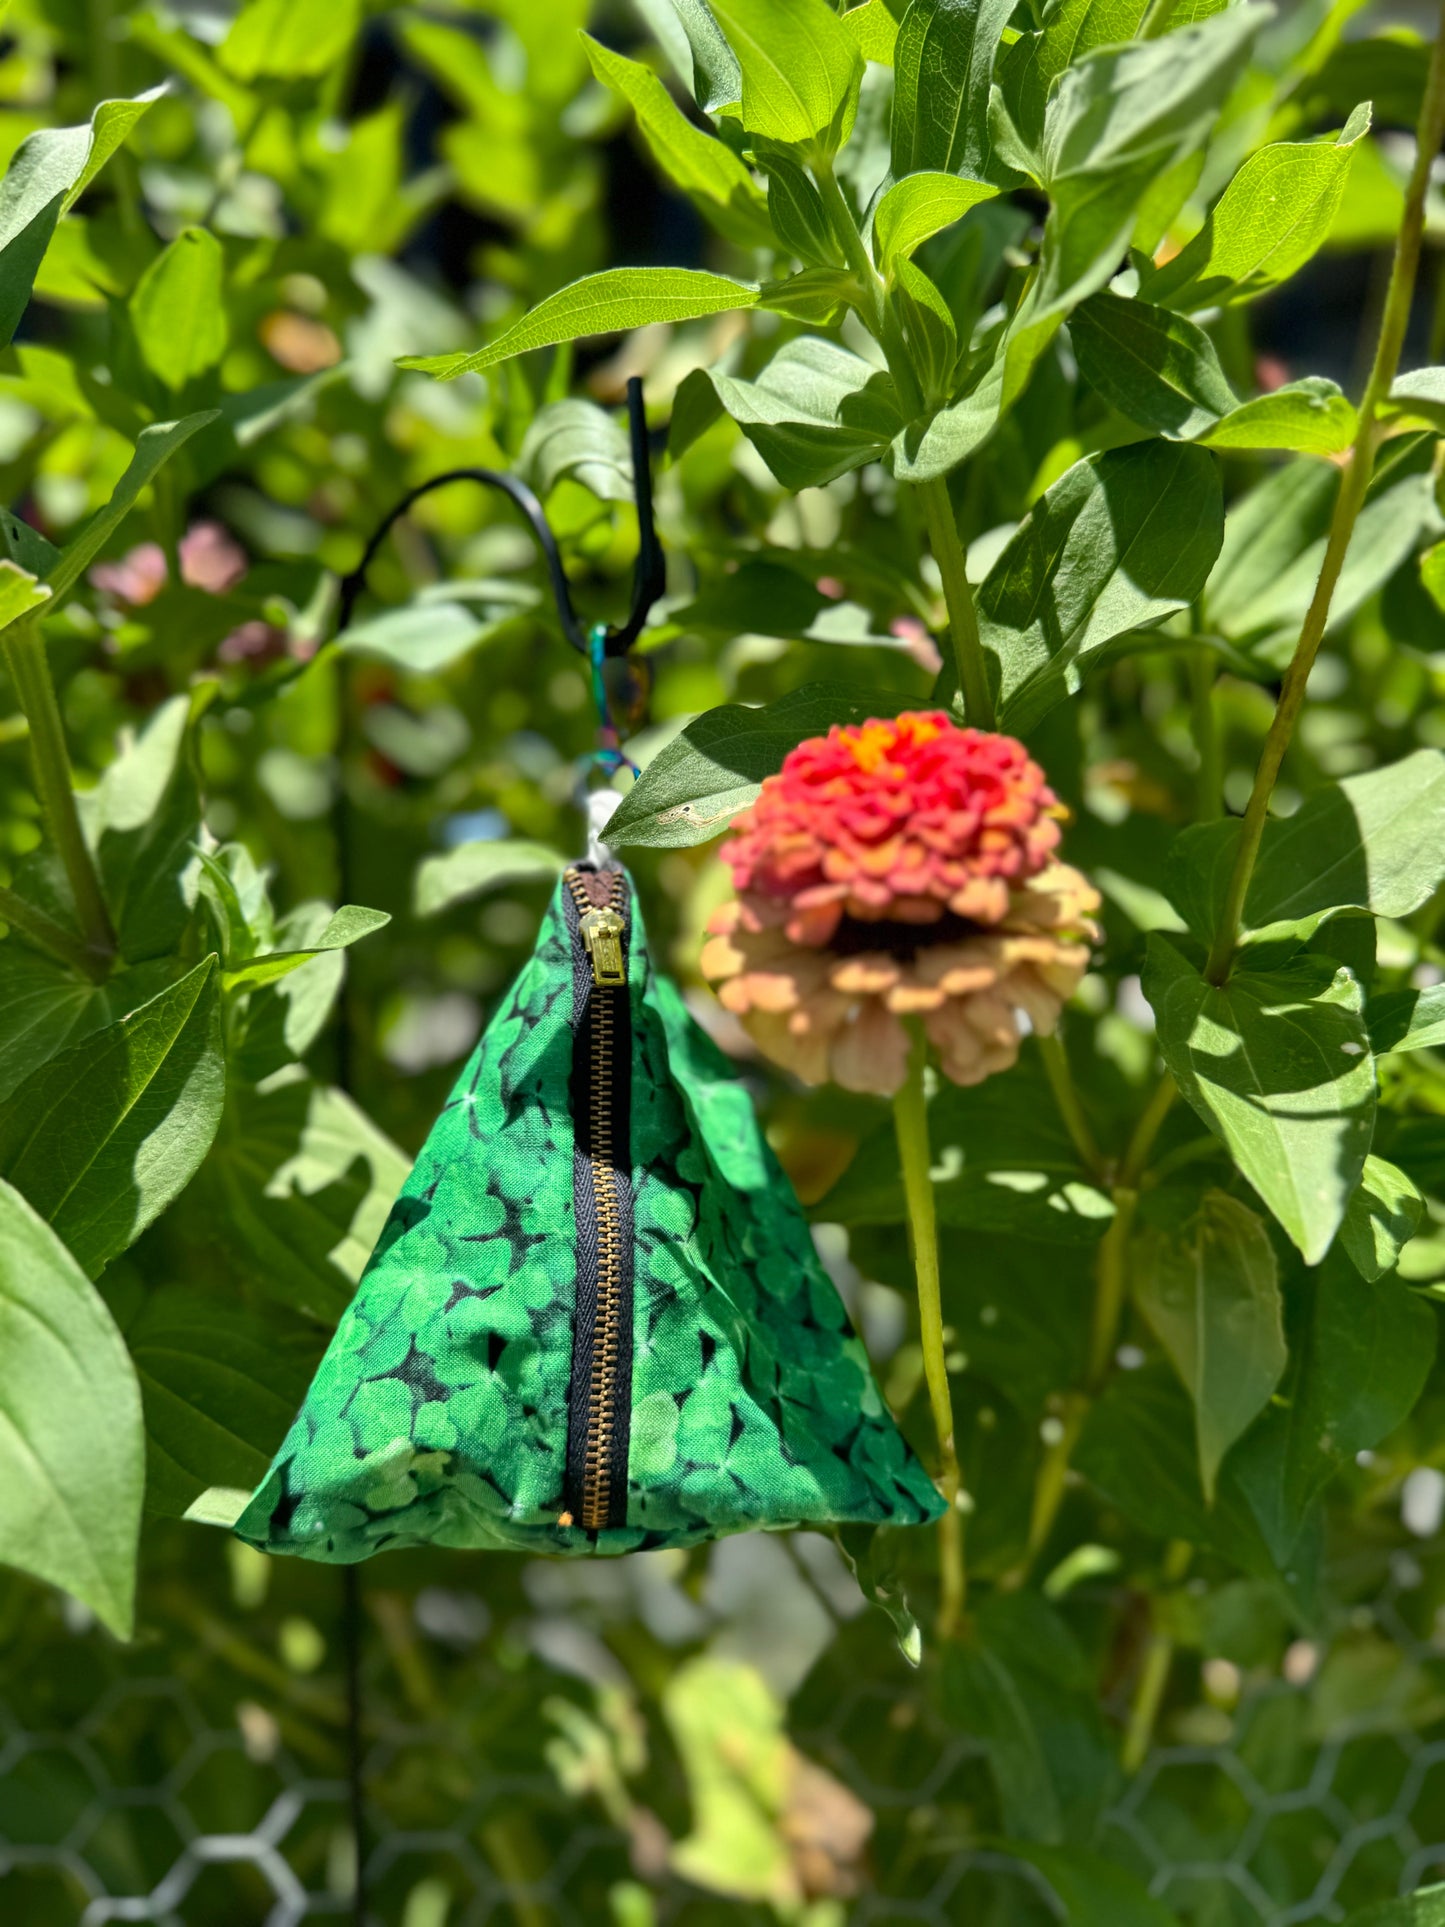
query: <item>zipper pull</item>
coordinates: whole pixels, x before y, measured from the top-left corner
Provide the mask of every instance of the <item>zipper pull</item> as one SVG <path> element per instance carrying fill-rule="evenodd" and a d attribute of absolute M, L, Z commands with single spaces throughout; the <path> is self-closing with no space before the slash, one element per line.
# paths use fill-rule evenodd
<path fill-rule="evenodd" d="M 592 965 L 594 985 L 604 987 L 624 986 L 626 982 L 625 960 L 621 940 L 624 929 L 624 919 L 616 910 L 609 907 L 588 909 L 579 919 L 579 930 Z"/>

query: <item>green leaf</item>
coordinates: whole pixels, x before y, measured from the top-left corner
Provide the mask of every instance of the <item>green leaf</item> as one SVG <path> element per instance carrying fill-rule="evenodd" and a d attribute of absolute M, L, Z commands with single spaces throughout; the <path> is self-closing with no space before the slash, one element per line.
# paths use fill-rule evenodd
<path fill-rule="evenodd" d="M 37 530 L 8 510 L 0 509 L 0 553 L 18 566 L 21 570 L 38 578 L 47 578 L 60 554 L 59 549 Z"/>
<path fill-rule="evenodd" d="M 1141 300 L 1104 292 L 1083 303 L 1070 318 L 1070 336 L 1084 378 L 1121 414 L 1172 439 L 1196 440 L 1206 447 L 1236 449 L 1287 449 L 1329 455 L 1349 447 L 1358 424 L 1354 409 L 1334 382 L 1312 376 L 1240 404 L 1225 377 L 1210 337 L 1186 318 Z"/>
<path fill-rule="evenodd" d="M 268 1079 L 263 1089 L 240 1088 L 231 1095 L 211 1157 L 181 1204 L 182 1231 L 205 1242 L 218 1222 L 228 1227 L 225 1259 L 239 1278 L 277 1302 L 325 1326 L 334 1326 L 350 1301 L 411 1162 L 342 1092 L 314 1082 L 295 1065 Z"/>
<path fill-rule="evenodd" d="M 253 448 L 267 435 L 290 423 L 309 419 L 314 413 L 316 399 L 328 387 L 347 378 L 351 368 L 344 360 L 314 373 L 261 384 L 245 391 L 220 394 L 215 419 L 195 437 L 188 460 L 193 467 L 198 487 L 244 462 Z"/>
<path fill-rule="evenodd" d="M 1174 945 L 1156 932 L 1149 938 L 1143 989 L 1156 1014 L 1160 1050 L 1183 1095 L 1213 1132 L 1226 1143 L 1238 1167 L 1311 1265 L 1320 1262 L 1338 1230 L 1369 1151 L 1375 1112 L 1375 1084 L 1360 988 L 1350 973 L 1327 958 L 1305 955 L 1272 971 L 1239 970 L 1220 988 L 1208 983 Z"/>
<path fill-rule="evenodd" d="M 320 1343 L 279 1328 L 252 1310 L 186 1286 L 147 1292 L 124 1330 L 143 1400 L 147 1449 L 146 1510 L 179 1518 L 210 1485 L 256 1488 L 301 1402 L 320 1352 Z"/>
<path fill-rule="evenodd" d="M 481 349 L 424 357 L 402 356 L 396 365 L 449 381 L 465 373 L 482 370 L 534 349 L 595 335 L 628 331 L 655 322 L 676 322 L 757 305 L 759 288 L 704 271 L 682 268 L 614 268 L 587 276 L 541 301 L 495 340 Z"/>
<path fill-rule="evenodd" d="M 835 1526 L 833 1537 L 864 1598 L 884 1613 L 893 1627 L 899 1650 L 909 1665 L 916 1668 L 921 1662 L 923 1646 L 922 1634 L 907 1597 L 904 1584 L 895 1567 L 897 1534 L 886 1528 L 852 1525 Z"/>
<path fill-rule="evenodd" d="M 708 371 L 719 398 L 783 486 L 790 489 L 819 486 L 884 453 L 901 424 L 891 377 L 842 347 L 812 336 L 786 343 L 754 382 L 715 370 Z"/>
<path fill-rule="evenodd" d="M 219 241 L 203 227 L 186 227 L 148 267 L 131 297 L 129 311 L 142 361 L 172 392 L 179 392 L 191 380 L 217 366 L 225 352 L 229 335 L 224 295 L 224 255 Z"/>
<path fill-rule="evenodd" d="M 223 972 L 223 983 L 227 991 L 275 982 L 323 953 L 342 950 L 391 922 L 390 913 L 355 905 L 343 905 L 334 912 L 324 927 L 307 946 L 295 949 L 272 951 L 252 958 Z"/>
<path fill-rule="evenodd" d="M 1424 1212 L 1424 1201 L 1410 1177 L 1386 1160 L 1373 1155 L 1366 1158 L 1360 1188 L 1353 1194 L 1340 1231 L 1340 1242 L 1364 1278 L 1372 1282 L 1395 1268 L 1402 1250 L 1418 1228 Z"/>
<path fill-rule="evenodd" d="M 999 421 L 1004 391 L 1005 358 L 1001 348 L 969 393 L 957 401 L 905 425 L 893 440 L 891 458 L 895 478 L 917 483 L 946 474 L 975 452 L 992 434 Z"/>
<path fill-rule="evenodd" d="M 893 66 L 898 23 L 885 0 L 864 0 L 864 4 L 849 8 L 841 17 L 845 29 L 853 38 L 866 60 L 885 67 Z"/>
<path fill-rule="evenodd" d="M 1219 1466 L 1225 1454 L 1263 1409 L 1284 1371 L 1287 1360 L 1277 1263 L 1266 1227 L 1253 1211 L 1218 1190 L 1209 1190 L 1190 1219 L 1176 1230 L 1147 1229 L 1138 1239 L 1132 1269 L 1136 1301 L 1172 1361 L 1193 1401 L 1200 1476 L 1207 1503 L 1214 1503 Z"/>
<path fill-rule="evenodd" d="M 1221 486 L 1213 458 L 1201 451 L 1152 440 L 1077 463 L 1037 502 L 990 570 L 977 595 L 982 643 L 997 663 L 1000 726 L 1024 733 L 1081 684 L 1087 664 L 1118 636 L 1154 624 L 1188 605 L 1201 589 L 1218 552 L 1223 526 Z"/>
<path fill-rule="evenodd" d="M 807 266 L 839 268 L 844 260 L 817 187 L 801 164 L 785 151 L 769 151 L 760 160 L 768 179 L 767 213 L 772 229 L 785 250 Z M 772 301 L 774 284 L 769 284 L 769 297 Z"/>
<path fill-rule="evenodd" d="M 1280 1570 L 1264 1532 L 1238 1487 L 1236 1461 L 1252 1449 L 1259 1430 L 1272 1423 L 1272 1414 L 1239 1446 L 1222 1475 L 1215 1505 L 1206 1506 L 1199 1478 L 1188 1400 L 1173 1371 L 1162 1364 L 1115 1375 L 1089 1414 L 1073 1460 L 1079 1472 L 1135 1525 L 1160 1540 L 1179 1539 L 1217 1554 L 1231 1565 L 1264 1579 Z M 1282 1574 L 1295 1596 L 1310 1591 L 1313 1575 L 1303 1546 L 1295 1546 L 1296 1563 Z"/>
<path fill-rule="evenodd" d="M 1066 1850 L 1033 1842 L 1001 1841 L 1001 1850 L 1035 1868 L 1043 1875 L 1062 1908 L 1069 1927 L 1179 1927 L 1178 1918 L 1133 1875 L 1117 1863 L 1073 1845 Z"/>
<path fill-rule="evenodd" d="M 1290 1557 L 1309 1527 L 1321 1495 L 1335 1474 L 1362 1453 L 1379 1445 L 1411 1412 L 1429 1375 L 1436 1348 L 1438 1318 L 1430 1306 L 1389 1275 L 1367 1285 L 1337 1252 L 1312 1275 L 1303 1330 L 1291 1333 L 1293 1362 L 1282 1400 L 1241 1445 L 1232 1463 L 1268 1540 L 1282 1559 Z"/>
<path fill-rule="evenodd" d="M 234 20 L 218 54 L 225 70 L 244 82 L 264 77 L 311 78 L 327 74 L 342 61 L 361 23 L 361 0 L 248 0 Z"/>
<path fill-rule="evenodd" d="M 829 267 L 810 267 L 763 284 L 759 304 L 764 310 L 784 315 L 813 327 L 830 328 L 839 326 L 858 297 L 858 280 L 851 270 Z"/>
<path fill-rule="evenodd" d="M 1382 419 L 1418 424 L 1438 431 L 1445 427 L 1445 368 L 1427 367 L 1397 376 L 1380 411 Z"/>
<path fill-rule="evenodd" d="M 1226 520 L 1223 545 L 1205 593 L 1204 614 L 1207 625 L 1232 637 L 1248 635 L 1255 626 L 1252 612 L 1271 596 L 1280 578 L 1327 527 L 1338 479 L 1332 470 L 1317 463 L 1301 461 L 1285 464 L 1231 502 Z"/>
<path fill-rule="evenodd" d="M 1394 764 L 1314 790 L 1291 818 L 1267 820 L 1245 905 L 1242 933 L 1253 940 L 1281 937 L 1307 938 L 1328 917 L 1352 907 L 1399 920 L 1424 905 L 1445 876 L 1445 750 L 1419 749 Z M 1166 891 L 1195 933 L 1210 939 L 1220 917 L 1240 829 L 1238 820 L 1188 828 L 1174 841 L 1166 865 Z"/>
<path fill-rule="evenodd" d="M 987 180 L 993 157 L 988 108 L 994 58 L 1013 9 L 1010 0 L 911 0 L 900 24 L 894 51 L 895 86 L 891 143 L 892 173 L 899 178 L 927 170 Z"/>
<path fill-rule="evenodd" d="M 1302 461 L 1283 468 L 1231 504 L 1220 558 L 1205 591 L 1204 612 L 1207 625 L 1247 648 L 1263 665 L 1284 666 L 1293 650 L 1323 562 L 1328 523 L 1340 479 L 1337 468 Z M 1425 536 L 1445 530 L 1434 500 L 1427 459 L 1432 440 L 1399 438 L 1388 445 L 1354 529 L 1332 602 L 1327 633 L 1337 632 L 1413 553 Z"/>
<path fill-rule="evenodd" d="M 573 479 L 602 500 L 625 502 L 633 501 L 633 472 L 628 436 L 616 418 L 606 410 L 581 397 L 569 397 L 542 407 L 529 424 L 515 463 L 516 472 L 531 485 L 543 502 L 563 479 Z"/>
<path fill-rule="evenodd" d="M 331 645 L 341 652 L 387 663 L 406 673 L 426 677 L 451 666 L 478 648 L 498 638 L 540 606 L 540 592 L 530 583 L 501 579 L 470 582 L 444 582 L 423 588 L 411 603 L 352 623 Z"/>
<path fill-rule="evenodd" d="M 725 704 L 692 721 L 657 753 L 612 816 L 603 837 L 609 847 L 690 847 L 720 835 L 732 817 L 756 799 L 764 777 L 777 771 L 787 753 L 808 736 L 824 733 L 832 724 L 856 723 L 911 707 L 915 699 L 892 692 L 862 692 L 812 682 L 759 709 Z"/>
<path fill-rule="evenodd" d="M 4 1101 L 29 1075 L 61 1051 L 113 1023 L 148 1000 L 182 972 L 171 959 L 113 973 L 103 984 L 96 985 L 12 936 L 0 945 L 0 1102 Z"/>
<path fill-rule="evenodd" d="M 35 577 L 12 561 L 0 559 L 0 631 L 46 603 L 50 598 L 51 592 L 48 586 L 38 582 Z"/>
<path fill-rule="evenodd" d="M 65 128 L 43 128 L 21 141 L 0 184 L 0 348 L 8 345 L 28 304 L 37 271 L 61 215 L 70 208 L 151 105 L 166 91 L 160 86 L 131 100 L 106 100 L 96 107 L 89 124 Z"/>
<path fill-rule="evenodd" d="M 738 62 L 705 0 L 672 0 L 672 7 L 685 35 L 692 61 L 692 89 L 698 105 L 706 112 L 715 112 L 740 102 L 743 79 Z"/>
<path fill-rule="evenodd" d="M 217 410 L 202 410 L 175 421 L 151 424 L 137 436 L 134 455 L 109 499 L 64 548 L 46 580 L 57 606 L 127 515 L 152 477 L 196 432 L 218 418 Z"/>
<path fill-rule="evenodd" d="M 256 1083 L 304 1056 L 320 1035 L 345 979 L 344 953 L 334 950 L 318 950 L 281 979 L 254 987 L 247 998 L 242 1035 L 231 1038 L 232 1062 L 239 1077 Z M 299 904 L 281 920 L 274 933 L 274 947 L 291 952 L 312 950 L 334 914 L 329 903 L 314 901 Z"/>
<path fill-rule="evenodd" d="M 1419 1890 L 1410 1896 L 1377 1904 L 1351 1914 L 1344 1927 L 1445 1927 L 1445 1884 Z"/>
<path fill-rule="evenodd" d="M 564 867 L 564 859 L 549 846 L 523 840 L 467 841 L 442 854 L 426 857 L 416 871 L 414 905 L 418 916 L 433 915 L 485 892 L 510 883 L 555 879 Z"/>
<path fill-rule="evenodd" d="M 1369 129 L 1369 107 L 1358 106 L 1336 142 L 1275 143 L 1258 150 L 1235 175 L 1198 235 L 1163 267 L 1142 276 L 1141 292 L 1148 300 L 1178 308 L 1195 308 L 1251 300 L 1296 273 L 1326 240 L 1344 192 L 1355 150 Z"/>
<path fill-rule="evenodd" d="M 94 856 L 123 957 L 134 963 L 160 956 L 176 948 L 195 900 L 199 868 L 196 847 L 201 831 L 200 801 L 190 744 L 191 706 L 189 699 L 178 695 L 156 710 L 140 735 L 108 765 L 98 786 L 78 799 L 83 826 Z"/>
<path fill-rule="evenodd" d="M 19 1192 L 0 1181 L 0 1516 L 0 1559 L 74 1594 L 119 1637 L 128 1637 L 133 1624 L 135 1568 L 144 1480 L 141 1400 L 127 1351 L 104 1304 L 65 1246 Z"/>
<path fill-rule="evenodd" d="M 649 68 L 618 53 L 586 34 L 582 39 L 596 78 L 631 104 L 651 155 L 663 174 L 684 191 L 723 234 L 743 245 L 767 245 L 770 239 L 766 202 L 745 165 L 723 141 L 693 125 L 676 105 L 663 83 Z"/>
<path fill-rule="evenodd" d="M 134 1012 L 52 1059 L 22 1083 L 0 1111 L 0 1169 L 67 1243 L 79 1263 L 93 1276 L 130 1243 L 186 1186 L 212 1142 L 225 1091 L 216 959 L 210 957 Z"/>
<path fill-rule="evenodd" d="M 904 259 L 896 264 L 894 285 L 887 298 L 897 322 L 907 355 L 927 402 L 945 401 L 955 386 L 955 372 L 959 357 L 959 344 L 951 312 L 939 289 L 914 262 Z"/>
<path fill-rule="evenodd" d="M 1067 312 L 1110 280 L 1127 245 L 1142 204 L 1153 185 L 1202 148 L 1215 130 L 1220 105 L 1237 80 L 1269 9 L 1249 3 L 1152 40 L 1119 47 L 1100 46 L 1065 72 L 1048 100 L 1039 155 L 1039 175 L 1051 201 L 1036 276 L 1010 327 L 1003 401 L 1011 406 Z"/>
<path fill-rule="evenodd" d="M 1037 1049 L 1028 1045 L 1011 1073 L 967 1091 L 944 1081 L 929 1102 L 929 1129 L 935 1206 L 939 1223 L 1049 1244 L 1093 1246 L 1114 1211 L 1109 1197 L 1092 1183 L 1055 1108 Z M 846 1171 L 809 1212 L 814 1219 L 851 1225 L 902 1225 L 908 1221 L 895 1134 L 890 1119 L 866 1136 Z"/>
<path fill-rule="evenodd" d="M 1335 383 L 1321 377 L 1307 377 L 1238 405 L 1214 427 L 1197 436 L 1204 446 L 1220 449 L 1279 449 L 1327 456 L 1342 452 L 1352 444 L 1358 426 L 1356 410 Z"/>
<path fill-rule="evenodd" d="M 944 1653 L 943 1696 L 947 1716 L 983 1744 L 999 1798 L 1004 1829 L 1011 1835 L 1052 1843 L 1089 1839 L 1117 1781 L 1117 1770 L 1105 1740 L 1088 1667 L 1060 1616 L 1036 1593 L 1016 1592 L 990 1597 L 978 1611 L 973 1628 Z"/>
<path fill-rule="evenodd" d="M 1408 989 L 1386 993 L 1372 998 L 1367 1008 L 1372 1047 L 1376 1056 L 1445 1046 L 1445 984 L 1436 984 L 1422 989 Z"/>
<path fill-rule="evenodd" d="M 1239 406 L 1208 336 L 1191 322 L 1144 301 L 1102 292 L 1081 303 L 1070 319 L 1070 336 L 1082 375 L 1120 413 L 1163 436 L 1189 440 L 1206 432 Z"/>
<path fill-rule="evenodd" d="M 741 76 L 741 122 L 746 132 L 784 144 L 802 145 L 824 136 L 824 146 L 835 149 L 847 135 L 863 68 L 862 54 L 826 0 L 710 0 L 711 10 L 737 60 Z"/>
<path fill-rule="evenodd" d="M 981 1480 L 986 1465 L 1000 1445 L 1013 1463 L 1006 1474 L 1015 1496 L 1029 1482 L 1034 1466 L 1019 1462 L 1005 1442 L 1016 1414 L 1025 1451 L 1054 1405 L 1059 1386 L 1075 1384 L 1087 1370 L 1091 1281 L 1101 1226 L 1096 1219 L 1091 1236 L 1046 1245 L 1034 1224 L 1021 1218 L 1003 1226 L 987 1219 L 961 1233 L 947 1220 L 940 1241 L 941 1288 L 956 1352 L 964 1354 L 971 1382 L 988 1388 L 1011 1411 L 1004 1432 L 987 1440 L 974 1431 L 974 1447 L 984 1452 L 985 1460 L 972 1459 L 971 1476 Z M 849 1256 L 863 1275 L 906 1296 L 917 1288 L 906 1237 L 898 1216 L 878 1225 L 858 1224 L 836 1188 L 830 1202 L 839 1208 L 811 1207 L 813 1220 L 847 1224 Z M 990 1537 L 1000 1525 L 1005 1545 L 1024 1523 L 995 1512 L 989 1522 Z M 935 1168 L 942 1204 L 954 1162 L 947 1147 Z M 976 1543 L 978 1559 L 990 1565 L 1000 1546 L 995 1538 L 990 1553 Z M 1029 1094 L 1036 1105 L 1041 1079 L 1030 1077 Z M 1019 1124 L 1006 1117 L 1002 1126 L 1019 1136 Z M 991 1498 L 1012 1511 L 1011 1500 L 992 1492 Z M 818 1115 L 826 1121 L 830 1099 L 824 1098 Z"/>
<path fill-rule="evenodd" d="M 918 246 L 960 219 L 975 206 L 997 194 L 997 187 L 941 171 L 916 172 L 890 186 L 874 210 L 872 240 L 876 262 L 886 279 L 892 275 L 896 263 L 911 256 Z"/>
<path fill-rule="evenodd" d="M 1001 94 L 1012 114 L 1025 149 L 1036 149 L 1042 137 L 1046 105 L 1053 83 L 1095 47 L 1133 41 L 1149 9 L 1149 0 L 1063 0 L 1047 8 L 1040 32 L 1020 34 L 1001 63 Z M 1177 26 L 1223 7 L 1219 6 L 1175 7 L 1168 24 Z"/>

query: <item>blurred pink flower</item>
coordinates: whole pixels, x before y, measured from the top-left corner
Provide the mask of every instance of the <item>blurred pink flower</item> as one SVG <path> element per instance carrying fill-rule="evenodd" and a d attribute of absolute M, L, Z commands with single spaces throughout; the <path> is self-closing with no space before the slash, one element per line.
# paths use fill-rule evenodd
<path fill-rule="evenodd" d="M 168 578 L 168 566 L 164 552 L 158 543 L 146 542 L 134 548 L 117 561 L 98 563 L 89 571 L 89 579 L 94 586 L 132 607 L 140 607 L 152 601 L 163 589 Z"/>
<path fill-rule="evenodd" d="M 219 523 L 207 521 L 194 524 L 178 544 L 182 580 L 190 586 L 221 595 L 237 584 L 247 571 L 247 558 L 237 543 Z"/>
<path fill-rule="evenodd" d="M 181 579 L 186 585 L 214 594 L 223 594 L 243 578 L 248 565 L 244 552 L 220 524 L 208 521 L 194 524 L 178 543 Z M 98 563 L 89 572 L 90 583 L 132 608 L 144 607 L 159 595 L 169 579 L 168 559 L 159 544 L 145 541 L 115 561 Z"/>

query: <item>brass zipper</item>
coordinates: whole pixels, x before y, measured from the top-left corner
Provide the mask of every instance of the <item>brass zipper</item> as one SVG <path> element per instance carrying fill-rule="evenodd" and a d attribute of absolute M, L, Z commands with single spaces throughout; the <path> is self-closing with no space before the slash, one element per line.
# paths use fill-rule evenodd
<path fill-rule="evenodd" d="M 620 873 L 610 875 L 608 901 L 598 905 L 594 892 L 598 874 L 568 870 L 565 880 L 577 909 L 578 934 L 591 967 L 590 1021 L 586 1041 L 585 1085 L 589 1128 L 586 1155 L 596 1226 L 596 1293 L 592 1324 L 580 1500 L 580 1525 L 588 1531 L 606 1528 L 612 1513 L 612 1459 L 617 1421 L 622 1333 L 628 1270 L 624 1241 L 620 1188 L 631 1181 L 625 1165 L 620 1171 L 614 1127 L 617 1071 L 618 993 L 626 990 L 624 880 Z"/>

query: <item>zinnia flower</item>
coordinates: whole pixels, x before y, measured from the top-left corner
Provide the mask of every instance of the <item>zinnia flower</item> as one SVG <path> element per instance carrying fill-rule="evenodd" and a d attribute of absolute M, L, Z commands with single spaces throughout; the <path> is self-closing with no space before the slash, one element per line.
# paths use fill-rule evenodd
<path fill-rule="evenodd" d="M 848 1089 L 893 1094 L 904 1082 L 909 1052 L 906 1018 L 919 1019 L 951 1081 L 968 1086 L 1015 1062 L 1021 1039 L 1020 1016 L 1036 1031 L 1050 1032 L 1086 969 L 1099 897 L 1080 872 L 1056 860 L 1063 809 L 1022 745 L 1010 737 L 957 727 L 940 711 L 835 728 L 793 750 L 721 846 L 738 894 L 712 917 L 701 961 L 704 974 L 765 1053 L 809 1083 L 835 1082 Z"/>

